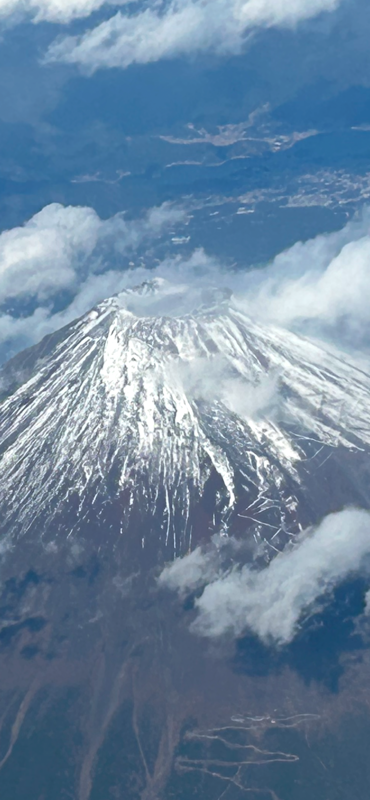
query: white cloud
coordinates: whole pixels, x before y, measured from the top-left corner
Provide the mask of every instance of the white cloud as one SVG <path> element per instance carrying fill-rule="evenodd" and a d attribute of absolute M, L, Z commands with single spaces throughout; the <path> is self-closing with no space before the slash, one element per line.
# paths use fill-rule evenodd
<path fill-rule="evenodd" d="M 370 565 L 370 512 L 348 509 L 341 512 L 327 516 L 319 526 L 302 534 L 294 544 L 276 557 L 266 568 L 259 569 L 246 565 L 234 568 L 221 574 L 221 563 L 218 552 L 213 551 L 204 553 L 199 549 L 165 569 L 161 577 L 161 585 L 182 593 L 207 584 L 200 598 L 196 601 L 197 617 L 192 625 L 193 632 L 206 637 L 214 638 L 230 633 L 237 636 L 248 630 L 258 635 L 264 643 L 287 644 L 295 637 L 299 627 L 300 620 L 315 610 L 315 604 L 346 578 Z"/>
<path fill-rule="evenodd" d="M 184 558 L 178 558 L 170 565 L 164 569 L 159 578 L 159 585 L 173 591 L 177 591 L 181 597 L 185 596 L 203 586 L 209 581 L 214 580 L 218 570 L 218 555 L 216 546 L 203 553 L 199 547 Z"/>
<path fill-rule="evenodd" d="M 114 294 L 122 288 L 125 282 L 123 274 L 116 271 L 110 271 L 97 275 L 89 275 L 85 280 L 81 282 L 71 303 L 61 311 L 53 313 L 48 306 L 38 306 L 33 313 L 21 317 L 6 313 L 0 314 L 0 343 L 5 342 L 17 350 L 39 341 L 48 334 L 66 325 L 86 313 L 99 301 Z"/>
<path fill-rule="evenodd" d="M 260 382 L 256 385 L 247 382 L 249 377 L 239 372 L 236 363 L 234 366 L 219 355 L 211 357 L 194 359 L 188 362 L 180 362 L 173 368 L 173 376 L 183 387 L 187 395 L 195 400 L 216 401 L 220 402 L 236 415 L 250 419 L 268 411 L 272 412 L 279 402 L 279 396 L 277 390 L 279 375 L 273 374 L 262 376 Z"/>
<path fill-rule="evenodd" d="M 40 22 L 45 21 L 57 23 L 69 23 L 74 19 L 87 17 L 106 4 L 120 6 L 131 0 L 0 0 L 0 18 L 14 17 L 21 18 L 25 16 L 31 16 L 34 22 Z"/>
<path fill-rule="evenodd" d="M 178 558 L 164 568 L 158 580 L 159 586 L 175 591 L 183 598 L 190 593 L 204 587 L 207 583 L 215 581 L 218 577 L 222 577 L 222 560 L 227 559 L 233 559 L 244 547 L 244 543 L 226 535 L 215 534 L 212 538 L 209 546 L 205 549 L 198 548 L 182 558 Z"/>
<path fill-rule="evenodd" d="M 321 13 L 334 11 L 342 0 L 173 0 L 168 3 L 153 3 L 137 14 L 127 15 L 119 12 L 93 29 L 79 36 L 68 36 L 52 44 L 47 55 L 47 61 L 61 61 L 78 64 L 89 73 L 99 68 L 120 67 L 124 68 L 134 63 L 150 63 L 161 59 L 207 52 L 224 54 L 241 52 L 248 34 L 259 27 L 291 27 L 304 20 L 310 19 Z"/>
<path fill-rule="evenodd" d="M 155 274 L 168 279 L 176 287 L 177 295 L 171 301 L 174 309 L 188 310 L 200 304 L 212 286 L 233 295 L 231 301 L 254 319 L 259 319 L 264 323 L 271 323 L 330 340 L 334 343 L 353 348 L 370 347 L 370 312 L 368 299 L 370 295 L 370 207 L 366 209 L 340 230 L 333 233 L 321 235 L 304 243 L 300 242 L 280 254 L 267 267 L 244 271 L 231 271 L 201 250 L 195 251 L 190 259 L 170 259 L 159 266 Z"/>
<path fill-rule="evenodd" d="M 34 296 L 42 301 L 59 290 L 73 287 L 76 279 L 76 268 L 80 261 L 90 256 L 96 246 L 103 224 L 93 209 L 83 208 L 63 207 L 57 203 L 44 208 L 22 227 L 3 232 L 0 236 L 0 303 L 9 298 L 24 296 Z"/>
<path fill-rule="evenodd" d="M 357 342 L 370 336 L 370 316 L 368 300 L 370 289 L 370 209 L 365 209 L 362 215 L 353 220 L 338 232 L 319 236 L 305 243 L 300 242 L 276 257 L 266 269 L 251 271 L 245 277 L 244 285 L 239 287 L 243 298 L 239 297 L 237 301 L 251 315 L 289 327 L 301 326 L 302 330 L 309 330 L 307 323 L 319 334 L 330 329 L 338 336 Z"/>
<path fill-rule="evenodd" d="M 98 301 L 120 290 L 128 279 L 126 274 L 108 267 L 118 266 L 123 255 L 135 252 L 142 242 L 155 240 L 167 227 L 185 219 L 184 209 L 167 204 L 151 209 L 143 218 L 127 221 L 122 213 L 102 221 L 93 209 L 86 207 L 64 207 L 58 203 L 46 207 L 23 226 L 0 233 L 0 302 L 5 310 L 0 316 L 0 340 L 20 340 L 21 344 L 31 343 L 87 311 Z M 67 292 L 72 299 L 66 309 L 55 314 L 52 307 L 62 291 Z M 20 302 L 31 303 L 34 312 L 20 315 L 17 309 Z"/>
<path fill-rule="evenodd" d="M 149 243 L 170 227 L 187 220 L 184 208 L 167 204 L 151 210 L 139 219 L 128 221 L 122 213 L 103 221 L 92 208 L 65 207 L 54 204 L 45 208 L 23 226 L 0 234 L 0 300 L 5 311 L 0 317 L 0 339 L 14 339 L 19 331 L 23 344 L 32 342 L 83 313 L 102 298 L 156 277 L 165 278 L 167 286 L 155 296 L 133 296 L 127 300 L 129 309 L 140 315 L 176 315 L 189 312 L 206 302 L 231 302 L 255 319 L 274 323 L 306 333 L 328 338 L 337 344 L 368 348 L 370 341 L 370 315 L 368 301 L 370 290 L 370 208 L 336 233 L 319 236 L 305 243 L 298 243 L 280 255 L 265 269 L 232 272 L 200 249 L 187 258 L 179 256 L 168 258 L 149 270 L 145 266 L 123 271 L 119 269 L 121 256 L 134 255 L 145 240 Z M 178 375 L 195 398 L 205 398 L 209 395 L 223 402 L 235 413 L 250 416 L 264 409 L 271 409 L 276 398 L 277 375 L 271 376 L 258 387 L 247 387 L 243 375 L 224 371 L 225 365 L 215 358 L 208 368 L 195 362 Z M 54 314 L 53 303 L 61 291 L 71 294 L 71 301 L 66 310 Z M 19 320 L 17 310 L 18 301 L 31 299 L 34 313 Z"/>

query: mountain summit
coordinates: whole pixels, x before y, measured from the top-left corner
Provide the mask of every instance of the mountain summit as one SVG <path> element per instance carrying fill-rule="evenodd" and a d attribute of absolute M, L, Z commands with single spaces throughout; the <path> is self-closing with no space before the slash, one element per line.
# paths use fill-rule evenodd
<path fill-rule="evenodd" d="M 0 479 L 2 488 L 0 510 L 10 548 L 20 537 L 25 542 L 40 542 L 49 550 L 62 544 L 68 534 L 69 543 L 83 540 L 88 548 L 107 547 L 123 565 L 127 559 L 151 565 L 184 553 L 215 532 L 230 531 L 249 538 L 268 558 L 302 527 L 315 522 L 326 513 L 352 503 L 368 507 L 368 456 L 370 445 L 370 376 L 313 342 L 282 329 L 258 324 L 245 315 L 226 290 L 208 290 L 196 296 L 184 288 L 156 279 L 98 304 L 91 312 L 10 361 L 1 371 L 0 439 L 1 443 Z"/>

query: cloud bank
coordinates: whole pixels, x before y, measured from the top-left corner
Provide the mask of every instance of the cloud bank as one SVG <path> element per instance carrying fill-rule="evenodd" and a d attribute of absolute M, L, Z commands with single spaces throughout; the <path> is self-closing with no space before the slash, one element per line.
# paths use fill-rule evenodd
<path fill-rule="evenodd" d="M 103 221 L 92 208 L 66 207 L 52 203 L 22 226 L 0 234 L 0 340 L 20 340 L 17 347 L 32 343 L 85 312 L 99 300 L 152 278 L 165 278 L 167 288 L 153 298 L 132 298 L 130 310 L 140 315 L 177 315 L 190 312 L 204 303 L 221 302 L 231 303 L 256 320 L 279 325 L 306 335 L 313 335 L 351 350 L 368 349 L 370 342 L 370 314 L 368 300 L 370 293 L 370 209 L 366 209 L 341 230 L 296 245 L 279 255 L 263 269 L 232 272 L 200 248 L 187 257 L 173 256 L 155 264 L 149 269 L 143 266 L 128 269 L 128 257 L 133 258 L 143 245 L 151 246 L 155 240 L 178 223 L 183 224 L 187 219 L 186 209 L 167 204 L 151 210 L 139 219 L 128 221 L 122 213 Z M 259 387 L 259 396 L 248 396 L 239 390 L 238 375 L 223 375 L 223 365 L 214 360 L 212 375 L 205 374 L 203 365 L 194 364 L 178 378 L 186 382 L 187 390 L 206 397 L 210 385 L 221 401 L 226 396 L 233 412 L 243 414 L 243 409 L 269 407 L 274 398 L 277 375 Z M 19 303 L 28 304 L 27 313 L 20 309 Z M 63 306 L 58 300 L 61 294 L 66 298 Z M 226 381 L 228 392 L 222 392 Z"/>
<path fill-rule="evenodd" d="M 160 584 L 183 595 L 206 584 L 203 592 L 196 602 L 197 616 L 191 627 L 194 633 L 209 638 L 216 638 L 225 634 L 240 635 L 247 631 L 251 631 L 267 644 L 285 645 L 292 641 L 299 629 L 300 622 L 316 610 L 318 601 L 323 600 L 334 587 L 350 576 L 370 567 L 370 512 L 348 509 L 341 512 L 327 516 L 319 526 L 302 534 L 291 547 L 287 548 L 266 567 L 259 569 L 244 565 L 222 572 L 222 563 L 219 550 L 214 547 L 204 553 L 200 549 L 166 567 L 160 578 Z"/>
<path fill-rule="evenodd" d="M 289 249 L 276 257 L 266 269 L 251 271 L 246 275 L 244 286 L 240 285 L 240 291 L 243 296 L 239 301 L 247 313 L 284 326 L 299 328 L 303 331 L 313 330 L 320 334 L 331 335 L 337 339 L 345 339 L 357 345 L 370 340 L 370 315 L 368 299 L 370 291 L 370 209 L 367 208 L 338 232 L 319 236 L 304 243 L 299 242 Z"/>
<path fill-rule="evenodd" d="M 53 43 L 48 52 L 47 61 L 61 61 L 80 65 L 87 72 L 91 73 L 100 68 L 126 67 L 134 63 L 146 64 L 163 59 L 209 52 L 220 54 L 237 54 L 242 51 L 247 35 L 258 28 L 280 27 L 285 28 L 293 27 L 300 22 L 314 17 L 323 12 L 333 12 L 343 0 L 172 0 L 172 2 L 151 3 L 137 14 L 125 14 L 119 12 L 96 27 L 79 36 L 67 36 Z"/>
<path fill-rule="evenodd" d="M 167 204 L 152 209 L 143 217 L 128 222 L 123 213 L 102 221 L 91 207 L 64 207 L 59 204 L 50 204 L 22 226 L 0 234 L 0 324 L 0 341 L 8 340 L 18 341 L 21 346 L 32 343 L 87 311 L 98 301 L 120 290 L 125 282 L 125 272 L 119 272 L 123 255 L 135 254 L 139 246 L 146 242 L 152 242 L 168 228 L 186 217 L 183 209 Z M 59 310 L 61 296 L 66 299 Z"/>
<path fill-rule="evenodd" d="M 21 19 L 30 15 L 34 22 L 39 22 L 68 23 L 75 19 L 87 17 L 99 9 L 104 5 L 123 5 L 131 0 L 0 0 L 0 21 L 2 18 L 15 17 Z"/>
<path fill-rule="evenodd" d="M 167 260 L 160 264 L 151 274 L 165 278 L 176 287 L 177 299 L 173 295 L 168 306 L 185 311 L 200 304 L 212 287 L 217 287 L 220 292 L 229 290 L 230 302 L 254 319 L 266 323 L 275 324 L 309 336 L 314 335 L 338 345 L 355 350 L 362 348 L 368 350 L 370 343 L 370 312 L 368 300 L 370 293 L 370 209 L 368 206 L 342 229 L 333 233 L 318 236 L 306 242 L 298 242 L 292 247 L 280 254 L 266 267 L 244 271 L 231 271 L 202 250 L 197 250 L 186 260 L 180 258 Z M 146 276 L 141 272 L 137 275 L 144 281 Z"/>

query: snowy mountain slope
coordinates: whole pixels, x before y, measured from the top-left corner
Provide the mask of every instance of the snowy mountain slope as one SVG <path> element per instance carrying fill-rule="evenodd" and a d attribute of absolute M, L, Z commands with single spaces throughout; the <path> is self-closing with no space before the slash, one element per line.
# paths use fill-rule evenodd
<path fill-rule="evenodd" d="M 185 551 L 202 537 L 227 528 L 241 534 L 253 534 L 253 541 L 267 549 L 281 548 L 288 537 L 326 512 L 354 502 L 369 507 L 370 376 L 312 342 L 281 329 L 261 326 L 244 315 L 225 294 L 215 293 L 194 310 L 171 316 L 160 313 L 162 299 L 168 295 L 169 286 L 156 281 L 100 303 L 92 312 L 9 362 L 0 374 L 3 399 L 0 405 L 0 511 L 5 536 L 3 548 L 24 536 L 24 541 L 41 540 L 49 550 L 61 538 L 108 541 L 119 559 L 131 541 L 132 553 L 170 557 Z"/>

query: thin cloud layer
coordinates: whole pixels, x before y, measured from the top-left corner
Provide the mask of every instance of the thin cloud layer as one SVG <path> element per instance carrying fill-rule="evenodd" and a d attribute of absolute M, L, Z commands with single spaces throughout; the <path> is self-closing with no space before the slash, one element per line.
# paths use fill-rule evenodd
<path fill-rule="evenodd" d="M 96 27 L 79 36 L 68 36 L 52 44 L 47 55 L 47 61 L 61 61 L 80 65 L 84 70 L 91 73 L 100 68 L 126 67 L 134 63 L 145 64 L 163 59 L 209 52 L 221 54 L 237 54 L 242 51 L 247 35 L 257 28 L 282 27 L 294 27 L 297 23 L 314 17 L 323 12 L 333 12 L 343 0 L 173 0 L 168 3 L 152 3 L 139 13 L 130 15 L 119 12 Z"/>
<path fill-rule="evenodd" d="M 186 363 L 179 363 L 174 369 L 174 377 L 183 387 L 188 397 L 199 400 L 220 402 L 232 412 L 242 418 L 250 419 L 268 412 L 273 413 L 279 404 L 278 381 L 280 376 L 274 373 L 262 377 L 258 385 L 249 384 L 225 359 L 217 355 L 207 361 L 203 358 L 195 359 Z"/>
<path fill-rule="evenodd" d="M 182 595 L 207 584 L 200 598 L 196 601 L 197 617 L 191 627 L 194 633 L 209 638 L 216 638 L 230 633 L 235 636 L 251 631 L 267 644 L 285 645 L 292 641 L 299 629 L 301 620 L 314 612 L 318 601 L 322 601 L 337 585 L 350 576 L 370 567 L 370 512 L 348 509 L 341 512 L 327 516 L 317 528 L 308 530 L 298 538 L 295 544 L 280 554 L 266 568 L 258 569 L 245 565 L 222 573 L 220 553 L 214 548 L 204 553 L 199 549 L 165 569 L 161 576 L 160 584 Z"/>
<path fill-rule="evenodd" d="M 3 18 L 15 17 L 21 19 L 26 16 L 31 17 L 34 22 L 50 22 L 64 24 L 68 23 L 75 19 L 87 17 L 99 9 L 104 5 L 113 5 L 118 6 L 124 4 L 130 0 L 0 0 L 0 20 Z"/>

